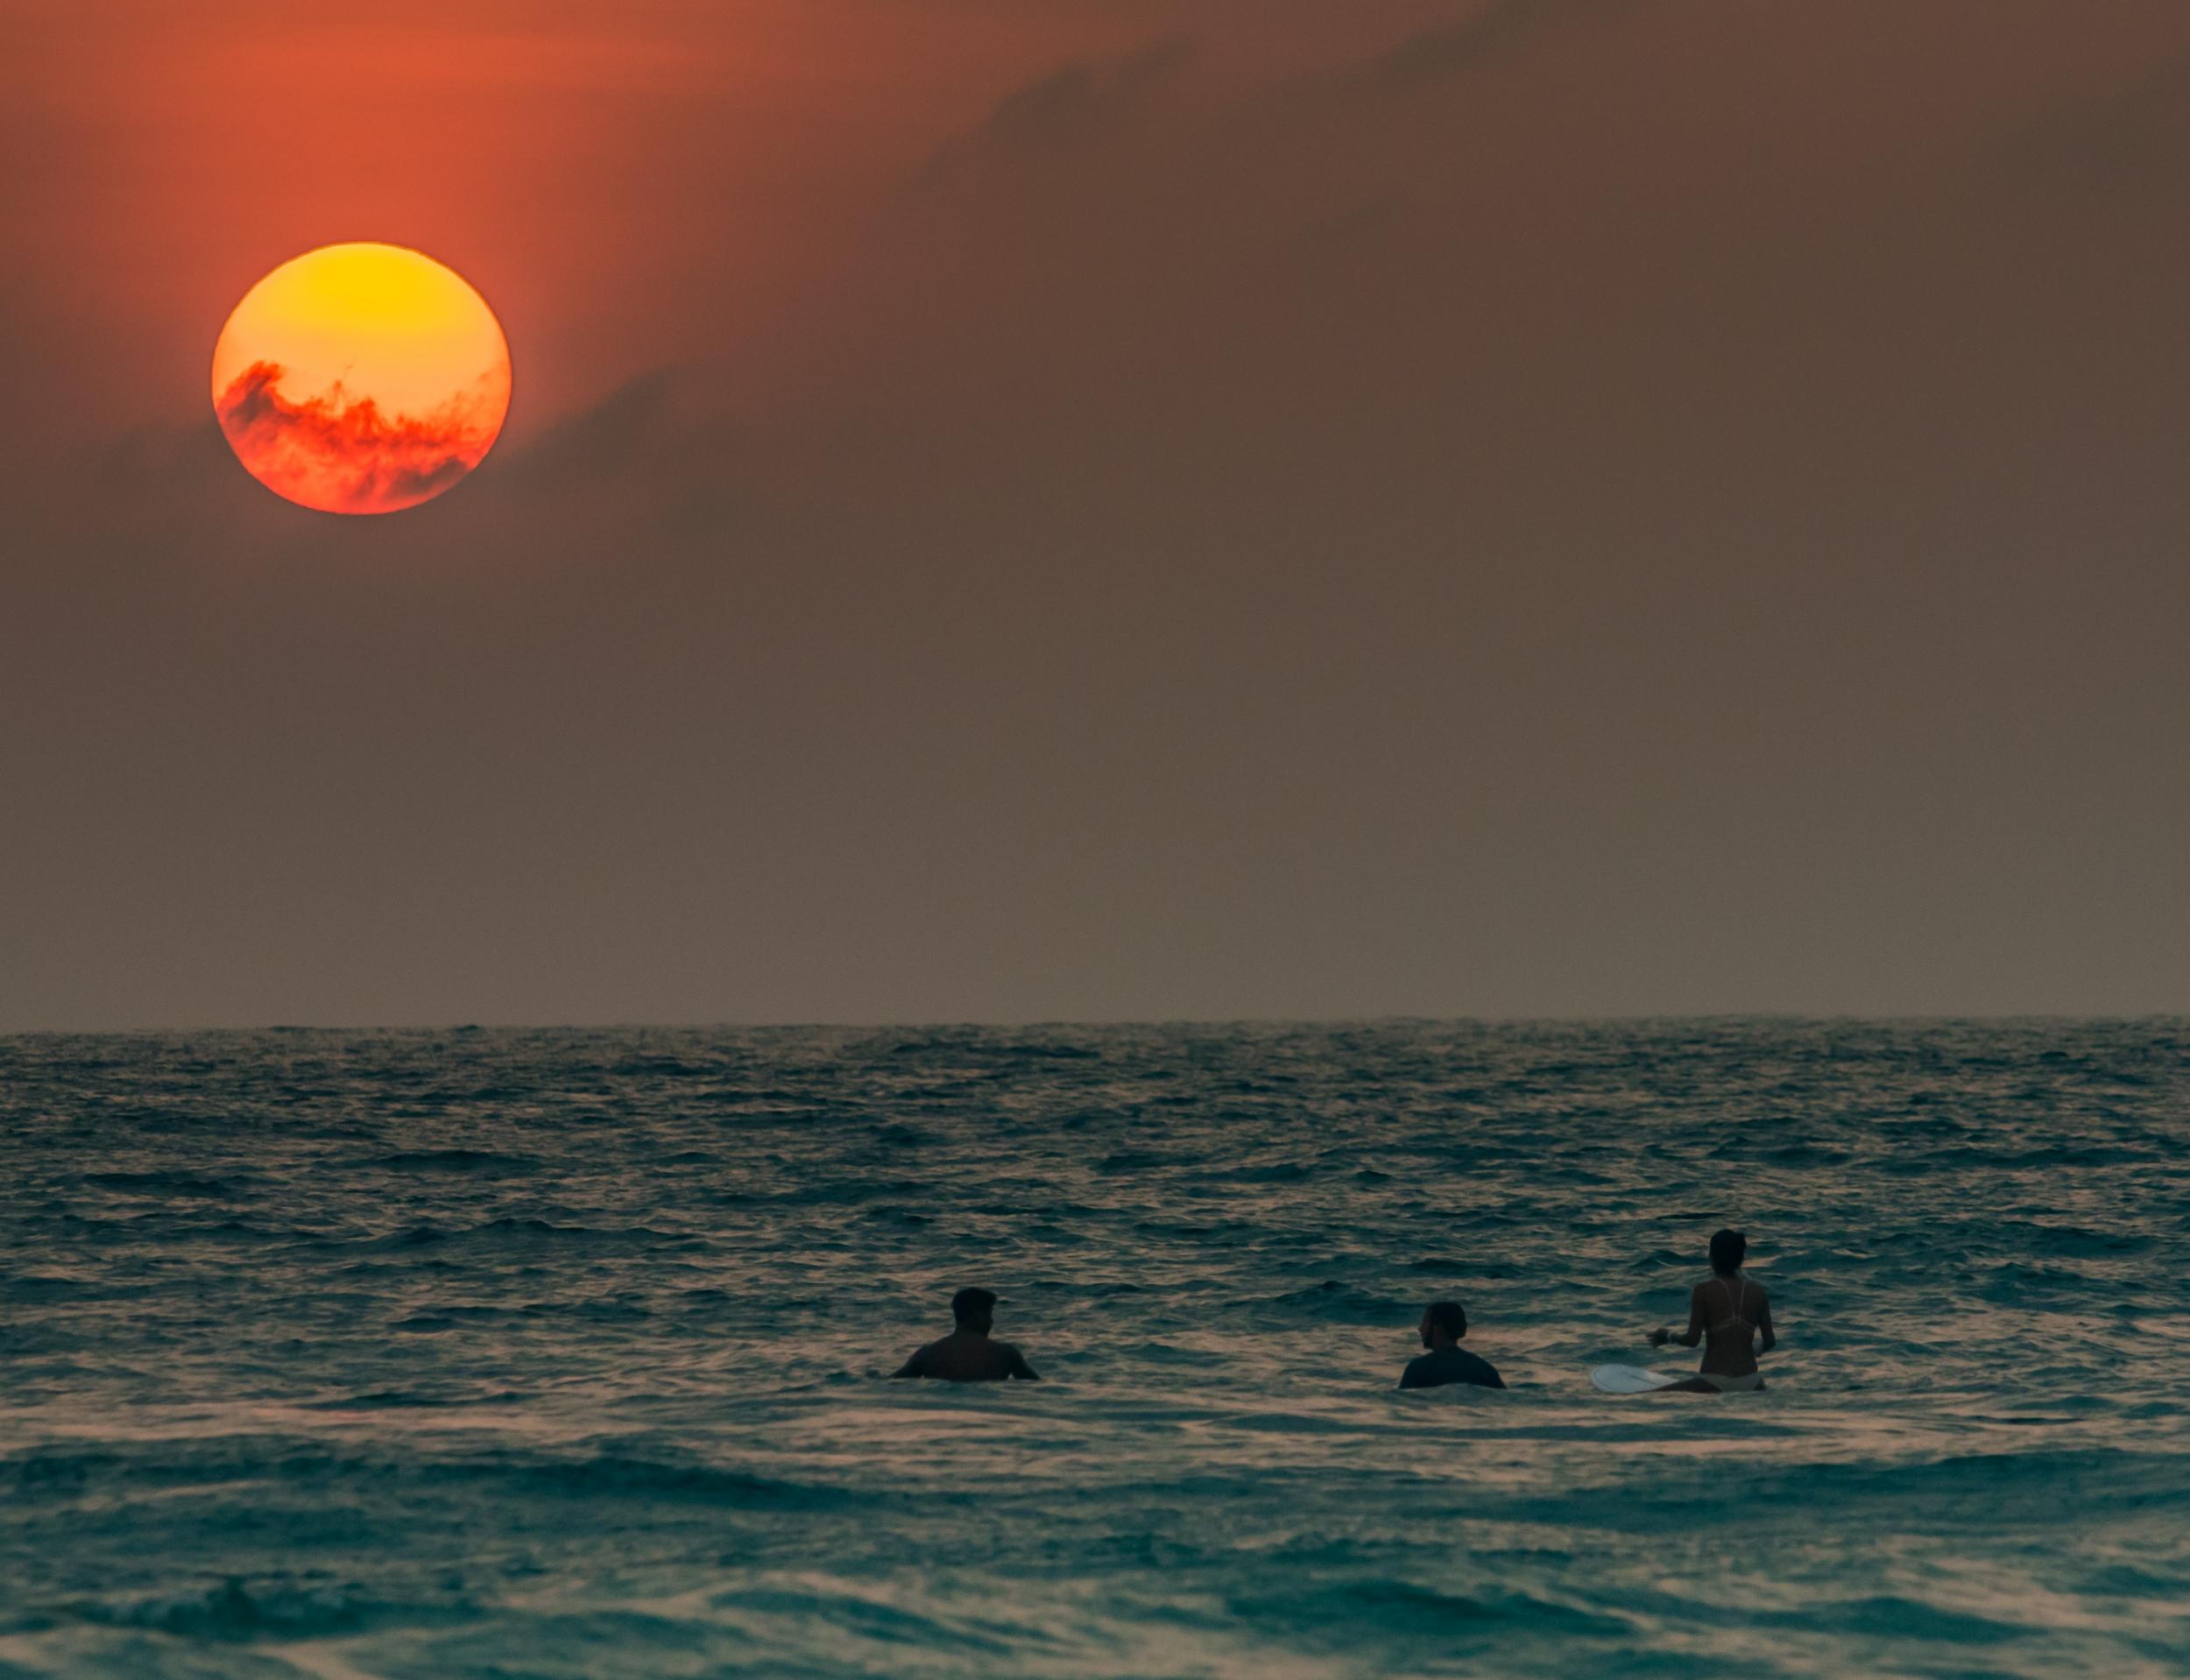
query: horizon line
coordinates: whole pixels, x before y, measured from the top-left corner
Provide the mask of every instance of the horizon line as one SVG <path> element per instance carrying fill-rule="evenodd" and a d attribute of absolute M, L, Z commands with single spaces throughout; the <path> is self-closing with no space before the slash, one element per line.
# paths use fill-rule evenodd
<path fill-rule="evenodd" d="M 686 1020 L 317 1022 L 305 1021 L 0 1028 L 0 1042 L 25 1039 L 284 1034 L 335 1034 L 704 1033 L 916 1033 L 1089 1031 L 1133 1029 L 1317 1028 L 1410 1026 L 1495 1027 L 1760 1024 L 1873 1026 L 2190 1024 L 2190 1010 L 2162 1009 L 2135 1012 L 2027 1011 L 1982 1013 L 1883 1013 L 1736 1010 L 1692 1012 L 1443 1015 L 1403 1013 L 1331 1016 L 1179 1016 L 929 1020 Z"/>

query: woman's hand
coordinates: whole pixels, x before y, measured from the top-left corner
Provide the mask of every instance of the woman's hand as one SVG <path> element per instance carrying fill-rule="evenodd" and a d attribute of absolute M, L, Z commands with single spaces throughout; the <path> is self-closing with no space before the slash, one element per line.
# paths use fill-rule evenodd
<path fill-rule="evenodd" d="M 1656 1347 L 1664 1345 L 1671 1338 L 1671 1331 L 1663 1325 L 1652 1330 L 1649 1334 L 1647 1339 L 1650 1345 Z"/>

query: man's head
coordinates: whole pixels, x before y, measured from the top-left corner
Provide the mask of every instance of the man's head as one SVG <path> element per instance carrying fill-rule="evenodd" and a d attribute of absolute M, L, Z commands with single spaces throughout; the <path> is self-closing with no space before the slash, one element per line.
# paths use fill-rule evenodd
<path fill-rule="evenodd" d="M 993 1312 L 1000 1298 L 992 1291 L 978 1288 L 967 1288 L 960 1290 L 954 1295 L 952 1304 L 953 1317 L 958 1329 L 986 1334 L 991 1330 L 993 1321 Z"/>
<path fill-rule="evenodd" d="M 1746 1238 L 1742 1232 L 1731 1229 L 1720 1229 L 1711 1237 L 1709 1247 L 1710 1263 L 1714 1273 L 1722 1276 L 1730 1276 L 1740 1269 L 1746 1254 Z"/>
<path fill-rule="evenodd" d="M 1462 1307 L 1454 1301 L 1441 1301 L 1431 1303 L 1425 1310 L 1418 1330 L 1424 1348 L 1435 1350 L 1454 1346 L 1466 1334 L 1466 1318 Z"/>

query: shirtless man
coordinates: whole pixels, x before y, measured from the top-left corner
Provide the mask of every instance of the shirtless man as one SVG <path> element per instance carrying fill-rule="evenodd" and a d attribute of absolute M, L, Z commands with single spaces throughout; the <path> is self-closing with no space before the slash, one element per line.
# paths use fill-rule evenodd
<path fill-rule="evenodd" d="M 990 1338 L 998 1295 L 982 1288 L 959 1289 L 951 1304 L 956 1328 L 951 1334 L 919 1348 L 894 1375 L 894 1379 L 929 1378 L 958 1382 L 1010 1380 L 1039 1380 L 1038 1375 L 1014 1345 Z"/>
<path fill-rule="evenodd" d="M 1650 1345 L 1660 1346 L 1671 1340 L 1693 1348 L 1701 1341 L 1706 1344 L 1699 1376 L 1653 1392 L 1717 1394 L 1762 1389 L 1765 1387 L 1756 1357 L 1757 1352 L 1770 1352 L 1776 1345 L 1768 1294 L 1763 1286 L 1742 1276 L 1740 1268 L 1747 1250 L 1744 1234 L 1723 1228 L 1711 1238 L 1709 1251 L 1713 1276 L 1693 1288 L 1688 1328 L 1678 1336 L 1662 1326 L 1650 1332 Z M 1761 1334 L 1761 1346 L 1752 1346 Z"/>
<path fill-rule="evenodd" d="M 1506 1387 L 1499 1373 L 1489 1363 L 1457 1345 L 1468 1329 L 1465 1311 L 1458 1302 L 1442 1300 L 1428 1306 L 1417 1330 L 1421 1343 L 1429 1351 L 1408 1363 L 1397 1386 L 1405 1389 L 1464 1384 L 1495 1388 Z"/>

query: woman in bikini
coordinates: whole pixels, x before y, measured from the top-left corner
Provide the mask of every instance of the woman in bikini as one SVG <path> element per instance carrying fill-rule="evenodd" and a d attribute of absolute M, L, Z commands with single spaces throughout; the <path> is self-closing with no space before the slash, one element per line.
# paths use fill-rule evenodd
<path fill-rule="evenodd" d="M 1678 1336 L 1661 1325 L 1649 1338 L 1653 1347 L 1672 1341 L 1692 1347 L 1706 1343 L 1699 1376 L 1655 1392 L 1715 1394 L 1763 1389 L 1765 1385 L 1757 1366 L 1756 1352 L 1770 1351 L 1776 1344 L 1768 1293 L 1762 1285 L 1742 1276 L 1740 1269 L 1746 1253 L 1746 1239 L 1741 1232 L 1723 1228 L 1711 1238 L 1709 1254 L 1713 1275 L 1693 1288 L 1688 1328 Z"/>

